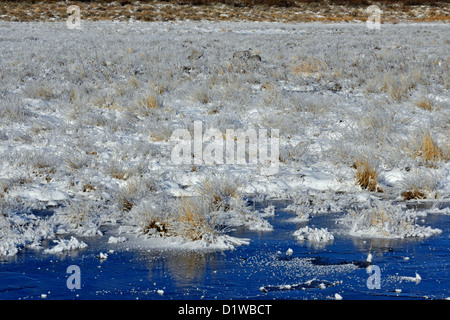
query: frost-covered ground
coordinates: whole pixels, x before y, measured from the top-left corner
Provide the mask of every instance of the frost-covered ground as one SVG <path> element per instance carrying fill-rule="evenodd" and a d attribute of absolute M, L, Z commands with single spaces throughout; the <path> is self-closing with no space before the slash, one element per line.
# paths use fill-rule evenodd
<path fill-rule="evenodd" d="M 349 235 L 388 238 L 429 237 L 441 231 L 417 223 L 427 211 L 406 210 L 406 203 L 421 201 L 432 203 L 427 212 L 447 215 L 450 192 L 449 135 L 450 116 L 448 24 L 383 24 L 381 30 L 369 30 L 364 23 L 334 24 L 305 24 L 212 22 L 146 23 L 82 22 L 81 30 L 69 30 L 64 23 L 26 23 L 0 22 L 0 255 L 14 255 L 25 246 L 48 254 L 88 246 L 76 237 L 108 236 L 111 242 L 124 242 L 141 246 L 224 249 L 251 243 L 228 235 L 230 229 L 241 225 L 257 231 L 271 231 L 272 227 L 265 217 L 273 215 L 273 207 L 255 211 L 250 202 L 268 199 L 290 199 L 292 203 L 288 208 L 302 222 L 317 214 L 341 212 L 341 221 Z M 176 129 L 185 129 L 195 136 L 194 121 L 202 121 L 202 130 L 215 129 L 224 135 L 227 129 L 279 130 L 279 161 L 276 174 L 261 174 L 264 164 L 175 164 L 171 155 L 177 142 L 170 138 Z M 324 241 L 334 236 L 327 230 L 304 228 L 291 237 Z M 249 50 L 262 60 L 237 57 L 236 51 Z M 205 148 L 212 142 L 203 140 Z"/>

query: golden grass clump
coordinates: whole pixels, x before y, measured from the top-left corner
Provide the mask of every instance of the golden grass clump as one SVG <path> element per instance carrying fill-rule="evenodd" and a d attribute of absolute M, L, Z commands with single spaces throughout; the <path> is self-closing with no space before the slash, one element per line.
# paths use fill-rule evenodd
<path fill-rule="evenodd" d="M 384 192 L 378 185 L 378 181 L 377 180 L 378 174 L 375 168 L 372 167 L 365 157 L 364 160 L 356 159 L 355 163 L 355 167 L 357 170 L 356 175 L 357 183 L 364 189 L 366 189 L 372 192 Z"/>
<path fill-rule="evenodd" d="M 197 190 L 201 197 L 207 200 L 213 211 L 226 211 L 234 209 L 233 204 L 237 205 L 239 200 L 242 196 L 239 190 L 241 186 L 241 182 L 236 179 L 225 176 L 214 176 L 203 180 L 197 188 Z"/>
<path fill-rule="evenodd" d="M 140 115 L 144 116 L 148 116 L 152 114 L 155 110 L 160 108 L 162 105 L 160 98 L 156 95 L 149 93 L 150 94 L 146 94 L 143 98 L 138 99 L 137 102 L 136 109 Z"/>
<path fill-rule="evenodd" d="M 119 199 L 119 203 L 123 211 L 127 212 L 131 210 L 133 208 L 134 204 L 133 200 L 125 194 L 122 194 L 120 198 Z"/>
<path fill-rule="evenodd" d="M 141 222 L 141 233 L 148 235 L 158 235 L 163 237 L 171 235 L 173 224 L 169 217 L 165 217 L 160 214 L 155 214 L 147 208 L 143 214 Z"/>
<path fill-rule="evenodd" d="M 112 167 L 111 168 L 110 175 L 114 178 L 121 180 L 127 180 L 128 176 L 128 172 L 125 170 L 123 170 L 119 167 L 114 166 Z"/>
<path fill-rule="evenodd" d="M 414 157 L 422 157 L 425 161 L 429 162 L 444 161 L 449 161 L 450 157 L 449 153 L 438 146 L 434 140 L 429 132 L 425 132 L 416 144 L 413 153 Z"/>
<path fill-rule="evenodd" d="M 146 98 L 139 100 L 140 104 L 146 108 L 151 109 L 155 109 L 158 107 L 158 103 L 156 98 L 152 95 L 148 95 L 144 97 Z"/>
<path fill-rule="evenodd" d="M 427 197 L 425 193 L 416 186 L 409 190 L 402 192 L 401 195 L 405 200 L 422 199 L 426 199 Z"/>
<path fill-rule="evenodd" d="M 424 97 L 417 100 L 415 104 L 420 108 L 426 110 L 431 111 L 433 106 L 432 102 L 428 97 Z"/>
<path fill-rule="evenodd" d="M 292 67 L 292 70 L 294 74 L 303 76 L 304 77 L 312 77 L 321 78 L 322 76 L 329 68 L 326 62 L 326 61 L 316 58 L 310 58 L 305 61 L 302 61 Z"/>
<path fill-rule="evenodd" d="M 175 208 L 176 213 L 178 216 L 178 223 L 177 233 L 184 238 L 194 241 L 201 240 L 206 236 L 217 235 L 220 230 L 220 225 L 217 220 L 217 219 L 212 213 L 212 211 L 208 203 L 202 199 L 184 198 L 183 196 L 179 201 Z"/>

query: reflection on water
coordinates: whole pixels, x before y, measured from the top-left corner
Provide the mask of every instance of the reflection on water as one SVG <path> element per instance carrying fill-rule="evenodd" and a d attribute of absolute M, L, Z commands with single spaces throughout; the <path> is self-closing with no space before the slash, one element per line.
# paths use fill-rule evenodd
<path fill-rule="evenodd" d="M 180 287 L 191 286 L 202 282 L 205 277 L 206 269 L 215 269 L 220 258 L 220 253 L 214 252 L 204 253 L 192 251 L 190 252 L 156 252 L 151 251 L 147 252 L 140 252 L 139 255 L 146 263 L 149 270 L 149 281 L 158 280 L 165 275 L 170 275 L 176 285 Z"/>
<path fill-rule="evenodd" d="M 354 245 L 359 251 L 366 252 L 376 252 L 380 254 L 393 251 L 394 249 L 401 248 L 405 250 L 412 249 L 414 250 L 415 246 L 422 240 L 417 238 L 401 239 L 377 238 L 363 238 L 353 237 L 352 241 Z"/>

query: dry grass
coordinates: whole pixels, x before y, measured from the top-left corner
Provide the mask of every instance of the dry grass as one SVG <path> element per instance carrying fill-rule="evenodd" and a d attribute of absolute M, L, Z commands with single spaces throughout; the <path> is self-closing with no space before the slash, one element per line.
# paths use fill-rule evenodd
<path fill-rule="evenodd" d="M 83 187 L 83 192 L 90 192 L 96 190 L 97 188 L 93 185 L 89 183 L 84 183 L 82 189 Z"/>
<path fill-rule="evenodd" d="M 301 61 L 300 63 L 296 64 L 292 67 L 292 70 L 294 74 L 303 76 L 304 77 L 310 77 L 321 78 L 323 74 L 329 70 L 329 68 L 326 62 L 326 61 L 318 59 L 319 58 L 310 58 L 305 61 Z"/>
<path fill-rule="evenodd" d="M 4 211 L 4 202 L 5 194 L 6 194 L 8 190 L 8 186 L 6 182 L 2 180 L 0 180 L 0 218 L 1 218 L 5 215 L 6 215 Z M 0 238 L 1 240 L 1 236 L 0 234 Z"/>
<path fill-rule="evenodd" d="M 159 104 L 158 99 L 154 96 L 150 94 L 147 94 L 143 99 L 139 99 L 138 101 L 138 105 L 139 105 L 145 109 L 154 109 L 158 108 Z"/>
<path fill-rule="evenodd" d="M 162 107 L 162 103 L 159 97 L 156 95 L 149 93 L 148 94 L 144 96 L 144 97 L 137 100 L 137 104 L 136 109 L 137 113 L 142 116 L 150 116 L 157 109 Z"/>
<path fill-rule="evenodd" d="M 438 176 L 432 171 L 428 171 L 424 169 L 405 177 L 402 184 L 403 192 L 401 192 L 401 196 L 406 200 L 420 199 L 424 199 L 437 198 L 438 196 L 437 190 L 439 184 L 438 180 Z"/>
<path fill-rule="evenodd" d="M 123 211 L 128 212 L 133 208 L 134 204 L 131 198 L 126 195 L 127 194 L 122 194 L 120 198 L 119 199 L 119 203 Z"/>
<path fill-rule="evenodd" d="M 143 233 L 145 234 L 149 234 L 156 233 L 162 236 L 170 235 L 170 231 L 171 225 L 167 223 L 163 222 L 160 222 L 149 217 L 146 224 L 143 227 Z"/>
<path fill-rule="evenodd" d="M 413 156 L 423 158 L 427 162 L 431 164 L 438 161 L 448 161 L 450 158 L 449 152 L 439 147 L 429 132 L 425 132 L 417 141 L 413 146 Z"/>
<path fill-rule="evenodd" d="M 41 85 L 43 86 L 39 86 L 36 88 L 33 96 L 36 98 L 41 98 L 47 100 L 48 100 L 52 99 L 55 95 L 51 88 L 47 85 Z"/>
<path fill-rule="evenodd" d="M 386 92 L 392 100 L 396 102 L 400 102 L 404 100 L 408 97 L 410 90 L 414 88 L 415 84 L 409 76 L 405 75 L 400 76 L 390 73 L 389 73 L 384 76 L 383 82 L 381 87 L 381 91 Z"/>
<path fill-rule="evenodd" d="M 427 97 L 422 97 L 417 100 L 415 104 L 420 108 L 426 110 L 431 111 L 433 108 L 433 104 L 431 100 Z"/>
<path fill-rule="evenodd" d="M 68 221 L 74 229 L 81 227 L 88 223 L 91 218 L 91 209 L 86 201 L 76 202 L 78 201 L 71 201 L 64 209 L 61 213 Z"/>
<path fill-rule="evenodd" d="M 389 208 L 375 207 L 369 212 L 370 221 L 370 225 L 373 227 L 382 226 L 389 222 L 393 220 L 393 218 L 394 214 L 392 210 L 389 210 Z"/>
<path fill-rule="evenodd" d="M 88 163 L 88 158 L 87 160 L 86 154 L 73 152 L 75 153 L 68 154 L 64 159 L 63 159 L 67 166 L 69 170 L 74 171 L 78 170 L 82 168 L 87 167 Z"/>
<path fill-rule="evenodd" d="M 151 0 L 135 1 L 122 0 L 114 2 L 103 0 L 77 1 L 69 3 L 80 7 L 82 21 L 87 20 L 99 21 L 111 19 L 125 21 L 132 19 L 143 21 L 161 21 L 188 20 L 235 21 L 239 20 L 250 21 L 273 21 L 298 22 L 321 21 L 325 22 L 340 21 L 365 21 L 368 17 L 365 9 L 371 4 L 376 3 L 383 10 L 382 23 L 402 20 L 403 21 L 427 22 L 440 21 L 446 22 L 450 20 L 449 13 L 450 9 L 447 2 L 439 0 L 386 0 L 382 1 L 356 0 L 330 0 L 326 1 L 310 0 L 178 0 L 156 1 Z M 0 14 L 3 20 L 16 21 L 66 21 L 68 16 L 66 10 L 68 5 L 60 1 L 37 1 L 33 0 L 15 1 L 0 0 Z M 419 7 L 418 3 L 424 5 Z"/>
<path fill-rule="evenodd" d="M 208 104 L 210 101 L 211 103 L 211 98 L 207 90 L 203 89 L 198 89 L 194 92 L 194 96 L 193 98 L 198 101 L 202 104 Z"/>
<path fill-rule="evenodd" d="M 121 162 L 117 160 L 113 160 L 108 167 L 108 172 L 111 177 L 121 180 L 127 180 L 129 177 L 129 171 L 124 168 Z"/>
<path fill-rule="evenodd" d="M 139 203 L 141 199 L 146 197 L 157 190 L 156 182 L 152 179 L 142 178 L 135 174 L 135 170 L 128 170 L 120 169 L 125 172 L 128 178 L 127 178 L 126 182 L 121 189 L 119 197 L 119 203 L 122 210 L 128 212 L 134 207 L 135 203 Z M 145 210 L 148 208 L 144 208 Z"/>
<path fill-rule="evenodd" d="M 372 167 L 365 157 L 364 159 L 356 159 L 355 166 L 357 170 L 356 175 L 357 183 L 362 187 L 360 188 L 366 189 L 372 192 L 384 192 L 378 185 L 378 180 L 377 182 L 378 174 L 376 169 Z"/>
<path fill-rule="evenodd" d="M 164 237 L 172 235 L 173 229 L 173 221 L 167 216 L 153 212 L 149 209 L 145 209 L 141 217 L 141 224 L 140 228 L 142 233 L 148 235 L 156 235 Z"/>
<path fill-rule="evenodd" d="M 242 183 L 236 179 L 231 178 L 226 176 L 214 176 L 203 180 L 197 187 L 197 190 L 201 197 L 207 200 L 210 206 L 213 211 L 220 211 L 218 210 L 226 211 L 234 209 L 233 204 L 239 203 L 232 200 L 238 201 L 243 198 L 239 190 Z"/>
<path fill-rule="evenodd" d="M 177 233 L 184 238 L 194 241 L 201 240 L 206 236 L 213 235 L 217 235 L 220 231 L 221 227 L 211 209 L 208 202 L 201 199 L 186 198 L 182 197 L 179 201 L 175 208 L 175 211 L 178 217 L 178 224 Z"/>
<path fill-rule="evenodd" d="M 405 200 L 420 199 L 426 199 L 427 197 L 425 193 L 417 187 L 413 188 L 413 189 L 402 192 L 401 195 Z"/>

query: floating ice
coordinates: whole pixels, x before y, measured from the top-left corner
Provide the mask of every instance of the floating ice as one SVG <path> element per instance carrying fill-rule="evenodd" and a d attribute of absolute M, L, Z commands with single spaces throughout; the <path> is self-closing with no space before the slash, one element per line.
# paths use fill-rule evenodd
<path fill-rule="evenodd" d="M 108 258 L 108 254 L 100 252 L 98 258 L 101 260 L 106 260 Z"/>

